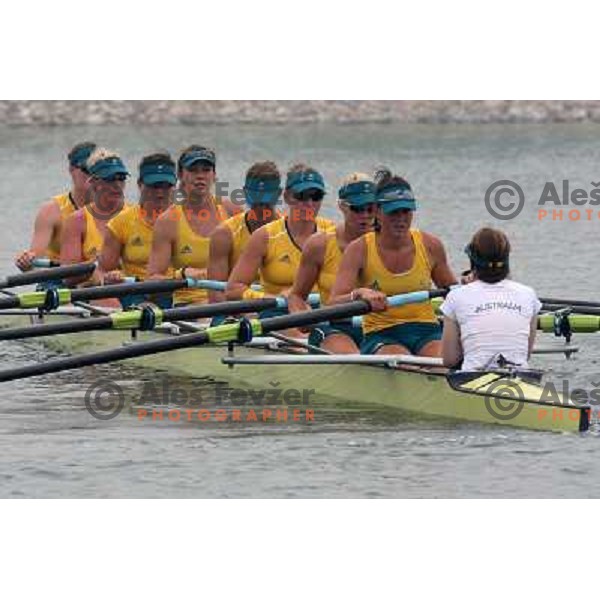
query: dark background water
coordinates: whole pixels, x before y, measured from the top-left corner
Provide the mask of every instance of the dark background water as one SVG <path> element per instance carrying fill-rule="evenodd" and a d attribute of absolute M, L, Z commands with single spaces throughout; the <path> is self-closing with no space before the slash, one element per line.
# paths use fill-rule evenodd
<path fill-rule="evenodd" d="M 600 442 L 596 426 L 584 435 L 547 434 L 497 427 L 421 419 L 388 410 L 317 405 L 315 423 L 261 424 L 213 424 L 139 421 L 132 410 L 107 423 L 93 419 L 84 408 L 84 389 L 97 378 L 109 378 L 124 385 L 129 403 L 138 399 L 145 383 L 164 377 L 122 364 L 6 384 L 0 386 L 0 496 L 7 497 L 594 497 L 600 496 Z M 218 177 L 238 188 L 250 163 L 271 158 L 284 169 L 292 162 L 307 161 L 323 171 L 331 191 L 323 212 L 335 216 L 334 192 L 343 176 L 354 170 L 368 171 L 383 163 L 409 178 L 420 202 L 416 225 L 442 237 L 456 272 L 467 266 L 462 250 L 475 229 L 486 224 L 503 228 L 511 237 L 513 277 L 535 287 L 540 295 L 597 299 L 598 207 L 589 222 L 582 206 L 580 221 L 569 220 L 566 205 L 562 220 L 538 219 L 538 200 L 547 180 L 589 190 L 600 180 L 598 125 L 481 126 L 381 125 L 349 126 L 234 126 L 0 128 L 0 203 L 3 234 L 0 238 L 0 273 L 12 273 L 12 256 L 27 245 L 33 216 L 40 201 L 67 188 L 66 151 L 77 142 L 87 138 L 120 151 L 134 174 L 142 155 L 165 148 L 175 153 L 189 143 L 211 144 L 218 150 Z M 575 341 L 582 347 L 579 356 L 567 363 L 555 357 L 536 361 L 539 366 L 552 367 L 555 379 L 567 376 L 576 384 L 590 386 L 600 372 L 598 364 L 599 337 L 579 335 Z M 525 207 L 516 219 L 500 222 L 489 216 L 483 200 L 487 187 L 503 178 L 517 182 L 525 192 Z M 47 358 L 48 351 L 33 343 L 21 344 L 0 343 L 3 367 Z M 128 197 L 136 199 L 135 184 L 129 184 Z"/>

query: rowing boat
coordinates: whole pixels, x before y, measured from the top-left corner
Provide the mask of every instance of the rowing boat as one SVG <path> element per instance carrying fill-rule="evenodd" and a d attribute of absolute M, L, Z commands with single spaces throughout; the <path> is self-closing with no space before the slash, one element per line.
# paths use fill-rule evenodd
<path fill-rule="evenodd" d="M 589 425 L 589 408 L 560 395 L 546 399 L 545 389 L 532 374 L 497 372 L 448 375 L 427 370 L 422 366 L 428 362 L 415 358 L 416 365 L 406 365 L 412 359 L 403 357 L 310 356 L 294 354 L 287 343 L 275 338 L 259 338 L 246 345 L 213 344 L 131 359 L 132 363 L 149 369 L 194 377 L 210 376 L 237 388 L 260 390 L 296 390 L 294 397 L 309 395 L 325 402 L 348 403 L 371 403 L 429 416 L 551 431 L 585 431 Z M 46 346 L 58 352 L 75 355 L 158 339 L 167 335 L 181 335 L 181 327 L 165 324 L 160 331 L 90 331 L 84 335 L 74 334 L 40 338 Z M 70 313 L 46 316 L 42 319 L 33 315 L 16 314 L 0 316 L 0 326 L 16 326 L 58 319 L 73 319 L 74 309 Z M 94 317 L 82 310 L 81 316 Z M 186 324 L 192 329 L 198 325 Z"/>

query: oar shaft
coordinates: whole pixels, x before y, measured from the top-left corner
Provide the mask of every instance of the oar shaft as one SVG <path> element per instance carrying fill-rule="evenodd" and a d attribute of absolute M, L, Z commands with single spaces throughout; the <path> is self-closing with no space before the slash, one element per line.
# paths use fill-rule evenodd
<path fill-rule="evenodd" d="M 573 314 L 577 314 L 590 315 L 600 316 L 600 306 L 573 305 L 572 307 L 568 307 L 564 305 L 544 303 L 542 306 L 542 309 L 548 311 L 558 311 L 567 308 L 572 308 Z"/>
<path fill-rule="evenodd" d="M 90 274 L 94 270 L 96 265 L 93 263 L 82 263 L 69 266 L 41 269 L 20 274 L 12 275 L 0 280 L 0 288 L 8 288 L 48 281 Z"/>
<path fill-rule="evenodd" d="M 585 307 L 600 307 L 600 302 L 577 300 L 562 299 L 552 298 L 538 298 L 542 304 L 559 305 L 563 308 L 567 306 L 578 307 L 578 306 Z"/>
<path fill-rule="evenodd" d="M 142 316 L 142 310 L 133 310 L 124 312 L 115 312 L 109 316 L 90 319 L 82 319 L 0 330 L 0 340 L 27 339 L 46 336 L 102 330 L 114 329 L 136 329 L 141 326 Z M 261 298 L 263 299 L 236 301 L 169 309 L 163 310 L 156 308 L 156 324 L 169 321 L 188 320 L 226 315 L 231 315 L 259 311 L 282 306 L 285 302 L 285 298 Z"/>
<path fill-rule="evenodd" d="M 190 334 L 159 339 L 150 343 L 134 344 L 91 354 L 69 357 L 32 365 L 5 370 L 0 372 L 0 382 L 5 382 L 30 377 L 60 372 L 92 365 L 103 364 L 126 359 L 171 351 L 208 342 L 208 335 L 204 332 Z"/>

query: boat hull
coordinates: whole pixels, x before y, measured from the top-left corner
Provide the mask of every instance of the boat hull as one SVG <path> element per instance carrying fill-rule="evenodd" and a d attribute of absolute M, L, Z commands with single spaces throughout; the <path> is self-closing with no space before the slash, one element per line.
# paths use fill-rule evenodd
<path fill-rule="evenodd" d="M 331 400 L 339 404 L 367 403 L 399 409 L 422 415 L 548 431 L 582 431 L 587 429 L 589 418 L 587 411 L 575 406 L 540 404 L 541 387 L 527 384 L 525 388 L 527 401 L 511 402 L 487 396 L 485 387 L 476 391 L 461 391 L 452 388 L 445 375 L 376 365 L 337 364 L 317 365 L 298 365 L 280 364 L 258 365 L 224 365 L 221 359 L 229 354 L 227 345 L 209 345 L 132 359 L 126 361 L 152 370 L 194 377 L 209 377 L 226 382 L 234 388 L 271 391 L 270 397 L 277 395 L 280 400 L 288 398 L 290 407 L 300 406 L 317 398 L 319 402 Z M 50 338 L 37 338 L 48 348 L 72 354 L 89 353 L 133 343 L 163 338 L 165 334 L 138 331 L 134 339 L 129 331 L 110 330 L 73 334 L 57 335 Z M 234 357 L 262 356 L 269 351 L 264 348 L 236 347 Z M 30 318 L 25 316 L 2 316 L 0 326 L 22 326 L 30 322 Z"/>

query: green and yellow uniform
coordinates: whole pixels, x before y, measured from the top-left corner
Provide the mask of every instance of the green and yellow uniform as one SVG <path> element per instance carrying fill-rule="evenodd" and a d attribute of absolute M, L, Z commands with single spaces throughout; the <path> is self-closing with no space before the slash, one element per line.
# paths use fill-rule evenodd
<path fill-rule="evenodd" d="M 67 218 L 77 210 L 77 207 L 72 199 L 70 192 L 69 192 L 53 197 L 52 200 L 58 205 L 60 212 L 61 229 L 54 231 L 46 252 L 46 256 L 50 259 L 56 261 L 60 261 L 60 247 L 61 243 L 60 236 L 62 226 Z"/>
<path fill-rule="evenodd" d="M 440 328 L 431 303 L 427 302 L 389 308 L 383 312 L 369 313 L 363 317 L 363 330 L 366 338 L 360 351 L 367 353 L 375 352 L 380 345 L 400 344 L 406 347 L 413 353 L 417 353 L 421 347 L 430 341 L 440 339 Z M 380 291 L 389 296 L 432 288 L 431 267 L 427 251 L 420 231 L 412 228 L 410 231 L 415 251 L 413 266 L 403 273 L 392 273 L 383 264 L 377 246 L 377 236 L 375 232 L 365 233 L 366 253 L 366 261 L 359 280 L 359 287 L 366 287 Z"/>

